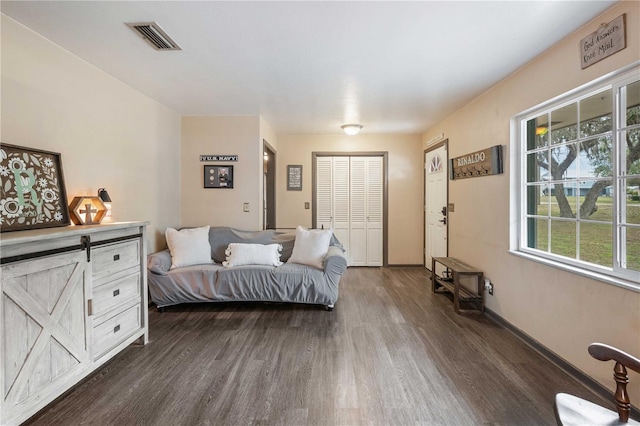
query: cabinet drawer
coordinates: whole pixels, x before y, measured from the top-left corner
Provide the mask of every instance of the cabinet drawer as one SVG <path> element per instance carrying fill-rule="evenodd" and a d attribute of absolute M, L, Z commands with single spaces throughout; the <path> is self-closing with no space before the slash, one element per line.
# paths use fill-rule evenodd
<path fill-rule="evenodd" d="M 95 359 L 122 342 L 136 331 L 141 328 L 141 304 L 136 305 L 114 316 L 95 326 L 93 330 L 93 355 Z"/>
<path fill-rule="evenodd" d="M 140 300 L 140 273 L 136 273 L 100 286 L 93 289 L 93 300 L 92 298 L 93 310 L 92 315 L 96 317 L 101 315 L 112 309 L 117 307 L 128 301 L 133 299 Z"/>
<path fill-rule="evenodd" d="M 139 240 L 134 240 L 92 249 L 91 253 L 93 273 L 93 278 L 99 278 L 111 275 L 135 266 L 139 265 L 140 259 L 140 244 Z"/>

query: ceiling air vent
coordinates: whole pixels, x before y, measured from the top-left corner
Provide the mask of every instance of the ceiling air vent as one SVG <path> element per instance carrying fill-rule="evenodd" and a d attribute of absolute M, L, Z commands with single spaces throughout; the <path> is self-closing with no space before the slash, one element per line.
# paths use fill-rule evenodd
<path fill-rule="evenodd" d="M 157 50 L 182 50 L 160 27 L 156 22 L 142 22 L 140 23 L 127 23 L 126 25 L 128 26 L 142 37 Z"/>

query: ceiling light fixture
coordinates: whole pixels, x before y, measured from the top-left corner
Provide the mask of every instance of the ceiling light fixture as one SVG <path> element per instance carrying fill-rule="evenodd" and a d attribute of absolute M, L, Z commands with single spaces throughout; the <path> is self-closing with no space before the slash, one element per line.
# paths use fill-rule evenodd
<path fill-rule="evenodd" d="M 362 125 L 356 124 L 346 124 L 342 126 L 341 127 L 347 135 L 353 136 L 354 135 L 358 134 L 359 132 L 363 127 Z"/>

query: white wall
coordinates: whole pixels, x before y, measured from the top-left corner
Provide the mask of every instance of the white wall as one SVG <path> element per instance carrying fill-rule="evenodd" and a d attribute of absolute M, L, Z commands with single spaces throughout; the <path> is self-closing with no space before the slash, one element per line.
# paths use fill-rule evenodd
<path fill-rule="evenodd" d="M 636 355 L 640 355 L 640 293 L 583 277 L 509 254 L 509 203 L 511 194 L 509 176 L 510 119 L 518 113 L 640 59 L 640 2 L 621 2 L 491 89 L 435 126 L 422 136 L 424 142 L 443 132 L 449 140 L 450 156 L 455 157 L 498 144 L 506 146 L 506 172 L 502 175 L 452 181 L 449 185 L 450 202 L 455 203 L 455 212 L 450 214 L 449 240 L 450 254 L 482 269 L 495 285 L 494 295 L 488 297 L 486 306 L 575 366 L 611 388 L 613 364 L 596 361 L 587 354 L 588 344 L 598 341 L 611 344 Z M 580 67 L 579 42 L 605 22 L 610 21 L 626 12 L 627 44 L 626 49 L 584 70 Z M 631 382 L 630 394 L 640 395 L 640 380 Z"/>
<path fill-rule="evenodd" d="M 61 153 L 68 200 L 78 195 L 96 195 L 99 187 L 106 187 L 113 201 L 113 216 L 116 221 L 149 220 L 149 251 L 154 251 L 164 244 L 163 232 L 166 227 L 180 225 L 180 115 L 134 90 L 8 17 L 2 14 L 1 31 L 1 89 L 1 114 L 0 137 L 2 142 Z"/>
<path fill-rule="evenodd" d="M 310 227 L 312 223 L 312 209 L 304 209 L 304 202 L 312 203 L 312 152 L 357 152 L 388 151 L 389 182 L 388 191 L 389 226 L 388 233 L 388 263 L 392 265 L 423 264 L 423 218 L 422 213 L 423 157 L 420 135 L 376 135 L 360 134 L 356 136 L 341 135 L 278 135 L 277 176 L 277 228 L 294 228 L 299 225 Z M 302 164 L 303 168 L 303 191 L 286 191 L 286 165 Z"/>
<path fill-rule="evenodd" d="M 227 226 L 247 230 L 262 230 L 262 161 L 263 157 L 262 142 L 260 138 L 260 118 L 256 116 L 187 116 L 182 118 L 182 201 L 182 226 Z M 234 167 L 233 189 L 204 189 L 204 165 L 230 165 Z M 199 158 L 200 154 L 222 155 L 239 155 L 238 162 L 200 162 Z M 243 212 L 243 203 L 249 203 L 250 212 Z"/>

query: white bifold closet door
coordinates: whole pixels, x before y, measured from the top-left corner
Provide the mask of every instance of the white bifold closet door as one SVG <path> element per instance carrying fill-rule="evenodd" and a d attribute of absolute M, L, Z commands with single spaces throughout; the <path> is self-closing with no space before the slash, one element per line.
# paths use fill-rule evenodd
<path fill-rule="evenodd" d="M 331 228 L 347 251 L 348 262 L 349 266 L 383 266 L 383 166 L 382 157 L 338 156 L 340 157 L 318 157 L 316 165 L 316 213 L 316 227 Z"/>

